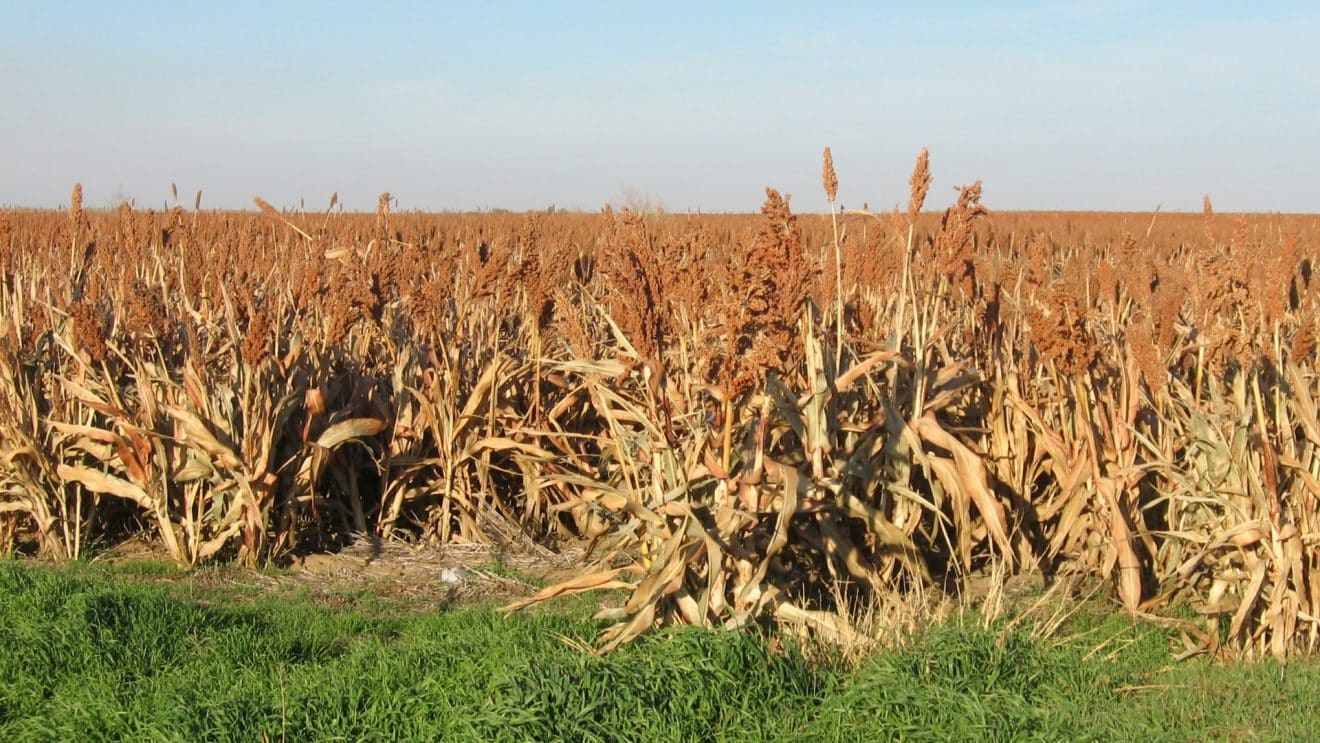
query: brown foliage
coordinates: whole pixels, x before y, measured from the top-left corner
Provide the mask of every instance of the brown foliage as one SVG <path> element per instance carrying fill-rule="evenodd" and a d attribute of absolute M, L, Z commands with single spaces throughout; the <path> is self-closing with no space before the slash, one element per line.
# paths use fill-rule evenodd
<path fill-rule="evenodd" d="M 598 268 L 608 287 L 604 300 L 610 313 L 640 355 L 642 361 L 660 360 L 665 341 L 665 320 L 667 316 L 661 280 L 663 269 L 646 230 L 642 215 L 633 211 L 615 215 L 607 210 L 612 222 Z"/>
<path fill-rule="evenodd" d="M 166 305 L 162 299 L 158 290 L 139 280 L 134 280 L 125 288 L 123 299 L 125 318 L 124 326 L 130 337 L 140 342 L 152 340 L 160 340 L 168 343 L 173 338 L 174 328 L 168 316 Z"/>
<path fill-rule="evenodd" d="M 99 313 L 90 301 L 82 301 L 75 304 L 68 310 L 73 326 L 73 334 L 77 348 L 86 353 L 91 361 L 98 363 L 107 359 L 109 353 L 105 340 L 105 329 Z"/>
<path fill-rule="evenodd" d="M 242 360 L 251 367 L 255 368 L 268 356 L 272 333 L 271 325 L 266 313 L 259 310 L 254 303 L 249 303 L 247 313 L 249 318 L 246 330 L 241 343 L 240 352 Z"/>
<path fill-rule="evenodd" d="M 937 269 L 964 300 L 971 300 L 976 293 L 975 272 L 975 258 L 976 248 L 973 230 L 975 221 L 985 216 L 987 212 L 980 202 L 982 194 L 981 183 L 978 181 L 970 186 L 959 187 L 956 204 L 946 211 L 939 231 L 933 240 L 931 257 Z"/>
<path fill-rule="evenodd" d="M 91 493 L 117 505 L 99 516 L 152 525 L 156 536 L 206 534 L 176 550 L 185 560 L 279 554 L 365 530 L 420 539 L 615 538 L 660 577 L 634 585 L 637 629 L 664 622 L 739 623 L 775 610 L 770 594 L 817 609 L 831 580 L 853 581 L 859 590 L 914 585 L 949 561 L 968 567 L 1006 556 L 1113 580 L 1124 603 L 1160 601 L 1166 589 L 1202 602 L 1209 618 L 1229 611 L 1238 648 L 1307 640 L 1272 618 L 1320 614 L 1308 587 L 1320 565 L 1300 541 L 1320 528 L 1320 509 L 1303 472 L 1314 453 L 1316 300 L 1311 272 L 1320 220 L 1296 216 L 1233 216 L 1232 238 L 1218 243 L 1212 207 L 1199 214 L 986 213 L 978 184 L 961 189 L 947 212 L 924 212 L 931 171 L 924 151 L 911 175 L 908 208 L 883 217 L 846 213 L 843 264 L 848 332 L 836 334 L 832 266 L 818 252 L 834 240 L 830 215 L 793 215 L 787 198 L 770 189 L 759 215 L 395 214 L 384 197 L 373 214 L 280 212 L 258 199 L 260 213 L 109 210 L 0 213 L 0 350 L 8 391 L 0 391 L 0 523 L 45 523 L 31 538 L 73 540 L 104 525 L 68 504 Z M 609 322 L 616 323 L 651 372 L 649 393 L 637 384 Z M 841 368 L 827 380 L 822 357 L 820 346 L 842 338 Z M 1227 609 L 1204 600 L 1222 580 L 1235 604 Z M 830 153 L 821 162 L 827 197 L 838 198 Z M 94 434 L 74 446 L 71 430 Z M 899 284 L 909 258 L 913 282 Z"/>
<path fill-rule="evenodd" d="M 908 204 L 907 213 L 909 224 L 914 223 L 917 216 L 921 212 L 932 181 L 932 176 L 929 165 L 929 153 L 924 147 L 919 155 L 909 182 L 910 186 L 910 196 Z"/>
<path fill-rule="evenodd" d="M 839 184 L 830 147 L 825 147 L 823 154 L 822 179 L 824 189 L 828 199 L 831 204 L 836 203 Z"/>
<path fill-rule="evenodd" d="M 772 188 L 766 188 L 767 198 L 761 210 L 762 217 L 756 228 L 744 234 L 730 258 L 722 294 L 715 312 L 723 339 L 723 353 L 715 368 L 716 380 L 732 398 L 761 383 L 769 372 L 783 373 L 802 353 L 794 339 L 802 305 L 809 298 L 819 264 L 806 254 L 788 199 Z"/>

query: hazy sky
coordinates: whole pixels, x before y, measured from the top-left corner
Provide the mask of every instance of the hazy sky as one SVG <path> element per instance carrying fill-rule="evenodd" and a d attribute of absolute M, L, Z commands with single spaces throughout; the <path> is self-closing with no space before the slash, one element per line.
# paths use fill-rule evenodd
<path fill-rule="evenodd" d="M 73 181 L 83 182 L 88 206 L 108 206 L 123 194 L 157 207 L 177 181 L 182 202 L 203 187 L 203 207 L 245 207 L 259 194 L 278 206 L 322 208 L 335 190 L 349 209 L 374 209 L 378 192 L 393 192 L 401 209 L 541 208 L 550 204 L 591 209 L 643 194 L 673 210 L 755 210 L 767 184 L 792 193 L 797 211 L 825 208 L 819 173 L 821 148 L 833 146 L 845 206 L 891 207 L 904 200 L 913 159 L 923 145 L 931 150 L 935 184 L 930 206 L 949 204 L 956 184 L 983 179 L 986 205 L 993 208 L 1194 209 L 1208 192 L 1219 210 L 1320 211 L 1320 11 L 1314 3 L 1033 2 L 1008 4 L 756 3 L 422 3 L 0 2 L 0 205 L 55 206 L 66 202 Z"/>

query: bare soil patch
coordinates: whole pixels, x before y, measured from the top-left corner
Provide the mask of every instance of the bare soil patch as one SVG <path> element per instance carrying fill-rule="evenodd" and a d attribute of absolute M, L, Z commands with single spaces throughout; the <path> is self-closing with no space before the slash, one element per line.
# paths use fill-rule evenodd
<path fill-rule="evenodd" d="M 541 586 L 571 577 L 586 558 L 582 545 L 568 545 L 556 552 L 537 546 L 506 547 L 473 543 L 453 543 L 440 547 L 410 545 L 402 542 L 360 539 L 338 552 L 297 555 L 284 567 L 257 571 L 235 566 L 209 566 L 190 571 L 131 569 L 136 565 L 160 565 L 170 562 L 160 545 L 140 540 L 124 543 L 96 557 L 93 562 L 112 566 L 146 579 L 173 584 L 190 583 L 239 604 L 280 595 L 301 594 L 328 608 L 372 607 L 409 612 L 425 612 L 483 603 L 503 604 L 535 593 Z"/>

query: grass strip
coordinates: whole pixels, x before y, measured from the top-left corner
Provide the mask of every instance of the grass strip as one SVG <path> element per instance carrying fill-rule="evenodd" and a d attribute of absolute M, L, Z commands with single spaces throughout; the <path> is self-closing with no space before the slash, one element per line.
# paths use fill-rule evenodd
<path fill-rule="evenodd" d="M 932 627 L 899 648 L 877 652 L 857 667 L 806 659 L 781 639 L 758 633 L 685 629 L 655 633 L 602 658 L 582 651 L 599 629 L 585 604 L 504 618 L 488 606 L 466 607 L 428 614 L 332 608 L 287 595 L 235 600 L 232 588 L 217 592 L 177 575 L 140 568 L 128 573 L 83 565 L 55 567 L 0 561 L 0 740 L 574 740 L 918 740 L 1251 739 L 1305 738 L 1318 711 L 1320 671 L 1314 663 L 1225 666 L 1199 661 L 1168 667 L 1168 637 L 1113 615 L 1081 613 L 1059 636 L 1038 637 L 1027 622 L 1012 631 L 955 621 Z"/>

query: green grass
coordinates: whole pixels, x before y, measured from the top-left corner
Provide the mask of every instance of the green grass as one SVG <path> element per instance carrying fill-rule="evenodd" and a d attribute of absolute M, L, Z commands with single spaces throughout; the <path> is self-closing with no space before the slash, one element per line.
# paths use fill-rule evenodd
<path fill-rule="evenodd" d="M 0 561 L 0 740 L 674 740 L 853 740 L 1302 739 L 1308 737 L 1320 697 L 1320 668 L 1312 663 L 1226 667 L 1198 661 L 1169 668 L 1167 636 L 1109 615 L 1081 615 L 1058 638 L 1036 638 L 1027 626 L 1011 631 L 949 623 L 931 628 L 899 649 L 878 653 L 856 668 L 807 660 L 758 634 L 691 630 L 656 633 L 602 658 L 583 653 L 571 643 L 589 642 L 600 627 L 589 619 L 590 603 L 566 601 L 565 608 L 505 618 L 487 606 L 425 614 L 325 607 L 302 595 L 270 595 L 191 578 L 185 573 L 147 564 L 102 568 L 83 564 L 56 568 Z"/>

